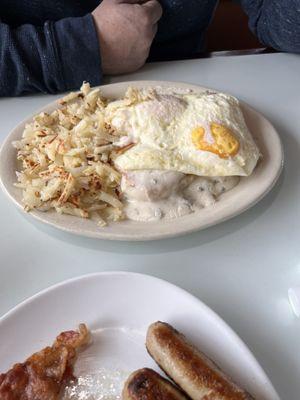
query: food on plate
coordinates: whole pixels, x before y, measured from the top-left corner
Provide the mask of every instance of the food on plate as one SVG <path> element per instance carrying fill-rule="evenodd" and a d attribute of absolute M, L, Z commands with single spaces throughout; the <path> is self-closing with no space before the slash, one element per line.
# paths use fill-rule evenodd
<path fill-rule="evenodd" d="M 22 164 L 22 169 L 17 173 L 18 183 L 15 185 L 23 190 L 23 202 L 27 211 L 34 209 L 45 211 L 54 209 L 59 213 L 69 214 L 84 218 L 92 218 L 101 226 L 105 225 L 107 221 L 116 221 L 123 218 L 122 204 L 119 198 L 119 190 L 121 175 L 112 165 L 111 156 L 125 150 L 126 146 L 113 146 L 120 139 L 111 128 L 105 123 L 104 114 L 106 100 L 102 98 L 99 89 L 91 89 L 88 83 L 84 83 L 79 93 L 72 93 L 63 98 L 60 102 L 61 106 L 49 114 L 44 112 L 34 117 L 33 121 L 25 126 L 22 139 L 13 143 L 18 151 L 18 159 Z"/>
<path fill-rule="evenodd" d="M 185 337 L 168 324 L 163 322 L 154 322 L 148 329 L 146 339 L 146 347 L 149 353 L 159 366 L 173 382 L 163 377 L 152 369 L 143 368 L 133 372 L 128 376 L 124 371 L 108 369 L 97 363 L 88 372 L 86 368 L 89 357 L 83 359 L 84 369 L 80 368 L 80 359 L 77 366 L 78 379 L 73 376 L 73 369 L 78 353 L 90 340 L 90 333 L 85 324 L 80 324 L 78 331 L 67 331 L 59 334 L 51 347 L 47 347 L 29 357 L 25 362 L 16 364 L 7 372 L 0 375 L 0 400 L 56 400 L 63 399 L 67 400 L 83 398 L 101 398 L 120 399 L 122 389 L 122 400 L 208 400 L 254 400 L 248 393 L 239 387 L 215 364 L 205 355 L 187 341 Z"/>
<path fill-rule="evenodd" d="M 196 177 L 192 175 L 186 175 L 180 172 L 169 171 L 146 170 L 142 171 L 131 171 L 123 173 L 121 183 L 121 190 L 124 201 L 124 211 L 128 219 L 139 221 L 157 221 L 163 218 L 172 219 L 180 217 L 191 213 L 199 209 L 213 205 L 219 197 L 222 194 L 236 186 L 239 181 L 239 177 L 235 176 L 221 177 Z"/>
<path fill-rule="evenodd" d="M 80 92 L 69 94 L 60 101 L 60 106 L 51 113 L 41 113 L 25 126 L 22 139 L 13 143 L 18 151 L 18 159 L 22 164 L 21 170 L 17 172 L 17 186 L 23 190 L 23 200 L 26 210 L 38 209 L 44 212 L 54 208 L 57 212 L 93 219 L 102 227 L 109 221 L 128 219 L 139 221 L 153 221 L 180 217 L 214 204 L 222 194 L 236 186 L 240 178 L 251 175 L 260 157 L 259 151 L 247 127 L 237 99 L 228 95 L 209 91 L 198 93 L 193 91 L 159 87 L 139 89 L 129 88 L 123 98 L 115 100 L 104 98 L 99 89 L 91 89 L 88 83 L 84 83 Z"/>
<path fill-rule="evenodd" d="M 106 108 L 106 120 L 114 130 L 135 145 L 116 158 L 115 164 L 121 171 L 158 170 L 170 170 L 198 176 L 250 176 L 259 158 L 259 151 L 246 125 L 238 100 L 226 94 L 207 91 L 199 93 L 191 92 L 185 93 L 170 93 L 165 94 L 163 90 L 149 90 L 130 91 L 126 94 L 125 99 L 110 103 Z"/>
<path fill-rule="evenodd" d="M 147 350 L 164 372 L 193 400 L 209 399 L 220 400 L 254 400 L 248 393 L 239 387 L 214 363 L 205 355 L 187 341 L 185 337 L 168 324 L 161 322 L 156 322 L 148 328 L 146 343 Z"/>
<path fill-rule="evenodd" d="M 143 368 L 132 373 L 128 378 L 124 385 L 122 396 L 122 400 L 188 400 L 187 396 L 183 393 L 169 381 L 160 376 L 158 373 L 151 369 L 147 368 Z"/>
<path fill-rule="evenodd" d="M 31 356 L 23 363 L 16 364 L 7 372 L 0 375 L 0 400 L 14 400 L 18 399 L 27 400 L 55 400 L 59 399 L 59 392 L 65 383 L 73 378 L 73 367 L 78 350 L 89 342 L 89 332 L 87 328 L 84 324 L 80 324 L 78 331 L 70 331 L 62 332 L 56 339 L 51 347 L 47 347 Z"/>

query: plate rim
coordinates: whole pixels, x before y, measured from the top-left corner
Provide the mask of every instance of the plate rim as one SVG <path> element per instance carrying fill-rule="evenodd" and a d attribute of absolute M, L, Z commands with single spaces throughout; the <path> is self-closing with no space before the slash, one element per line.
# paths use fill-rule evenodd
<path fill-rule="evenodd" d="M 104 271 L 85 274 L 69 278 L 65 280 L 58 282 L 43 289 L 25 299 L 13 307 L 0 317 L 0 326 L 11 318 L 14 318 L 14 315 L 34 302 L 45 295 L 50 294 L 56 291 L 56 289 L 66 286 L 70 286 L 74 283 L 96 279 L 101 279 L 102 277 L 109 276 L 111 277 L 116 276 L 129 278 L 136 278 L 159 283 L 162 284 L 186 297 L 195 304 L 207 313 L 211 315 L 226 333 L 230 334 L 240 349 L 246 352 L 247 356 L 255 366 L 257 372 L 263 379 L 265 381 L 260 383 L 268 386 L 268 390 L 273 397 L 273 400 L 281 400 L 276 390 L 268 376 L 250 349 L 244 341 L 226 321 L 215 311 L 199 298 L 191 293 L 187 290 L 169 281 L 152 275 L 136 272 L 117 270 L 113 271 Z"/>
<path fill-rule="evenodd" d="M 43 213 L 36 210 L 26 213 L 23 206 L 10 191 L 8 185 L 5 184 L 4 179 L 5 174 L 1 169 L 1 161 L 4 156 L 4 151 L 12 142 L 11 136 L 18 130 L 22 129 L 25 123 L 32 119 L 35 115 L 57 105 L 57 99 L 48 103 L 44 106 L 25 118 L 20 122 L 10 131 L 0 147 L 0 185 L 3 191 L 13 204 L 26 215 L 38 222 L 67 233 L 78 236 L 91 238 L 99 240 L 127 241 L 134 242 L 152 241 L 177 237 L 197 232 L 224 222 L 237 216 L 245 212 L 254 206 L 259 202 L 273 189 L 279 178 L 282 172 L 284 164 L 284 152 L 281 138 L 273 125 L 265 115 L 243 101 L 239 100 L 240 104 L 251 112 L 263 118 L 270 126 L 273 130 L 278 143 L 278 148 L 280 151 L 280 158 L 272 180 L 268 187 L 263 190 L 260 194 L 245 206 L 236 209 L 235 211 L 227 213 L 215 221 L 213 220 L 201 224 L 201 226 L 194 226 L 190 227 L 184 223 L 174 231 L 171 229 L 167 232 L 156 231 L 155 233 L 144 232 L 142 235 L 140 232 L 135 233 L 113 232 L 108 231 L 104 228 L 97 231 L 90 231 L 83 229 L 74 228 L 68 224 L 62 223 L 58 225 L 55 221 L 49 220 Z M 165 87 L 181 87 L 194 90 L 215 90 L 221 93 L 218 89 L 208 88 L 205 86 L 179 81 L 139 80 L 133 81 L 126 81 L 101 85 L 95 87 L 106 90 L 115 87 L 142 86 L 159 86 L 160 84 Z"/>

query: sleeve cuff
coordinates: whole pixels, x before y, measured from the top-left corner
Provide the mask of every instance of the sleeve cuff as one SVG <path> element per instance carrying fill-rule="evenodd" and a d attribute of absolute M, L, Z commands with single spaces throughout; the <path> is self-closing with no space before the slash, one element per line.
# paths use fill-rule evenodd
<path fill-rule="evenodd" d="M 93 86 L 99 85 L 102 81 L 101 62 L 101 58 L 99 44 L 93 18 L 91 14 L 87 14 L 85 17 L 67 18 L 58 21 L 53 24 L 53 37 L 54 50 L 56 57 L 57 67 L 61 72 L 60 76 L 62 81 L 59 86 L 61 86 L 61 91 L 65 91 L 73 89 L 79 89 L 83 81 L 87 81 Z"/>

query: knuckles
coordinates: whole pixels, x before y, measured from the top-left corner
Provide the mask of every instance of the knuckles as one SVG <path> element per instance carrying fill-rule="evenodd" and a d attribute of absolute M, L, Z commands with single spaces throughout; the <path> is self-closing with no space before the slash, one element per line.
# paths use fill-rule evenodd
<path fill-rule="evenodd" d="M 146 10 L 144 8 L 140 14 L 139 18 L 139 22 L 144 29 L 147 30 L 153 25 L 153 24 L 150 13 Z"/>

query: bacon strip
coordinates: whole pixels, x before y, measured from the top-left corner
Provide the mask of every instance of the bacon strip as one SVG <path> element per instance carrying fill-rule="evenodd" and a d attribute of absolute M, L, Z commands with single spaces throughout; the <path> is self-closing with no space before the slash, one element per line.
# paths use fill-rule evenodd
<path fill-rule="evenodd" d="M 51 347 L 47 347 L 29 357 L 24 363 L 17 363 L 7 372 L 0 375 L 0 400 L 58 400 L 59 393 L 63 385 L 69 380 L 73 378 L 73 367 L 76 357 L 77 351 L 89 341 L 89 332 L 87 328 L 84 324 L 79 324 L 79 331 L 71 331 L 63 332 L 58 336 Z"/>

